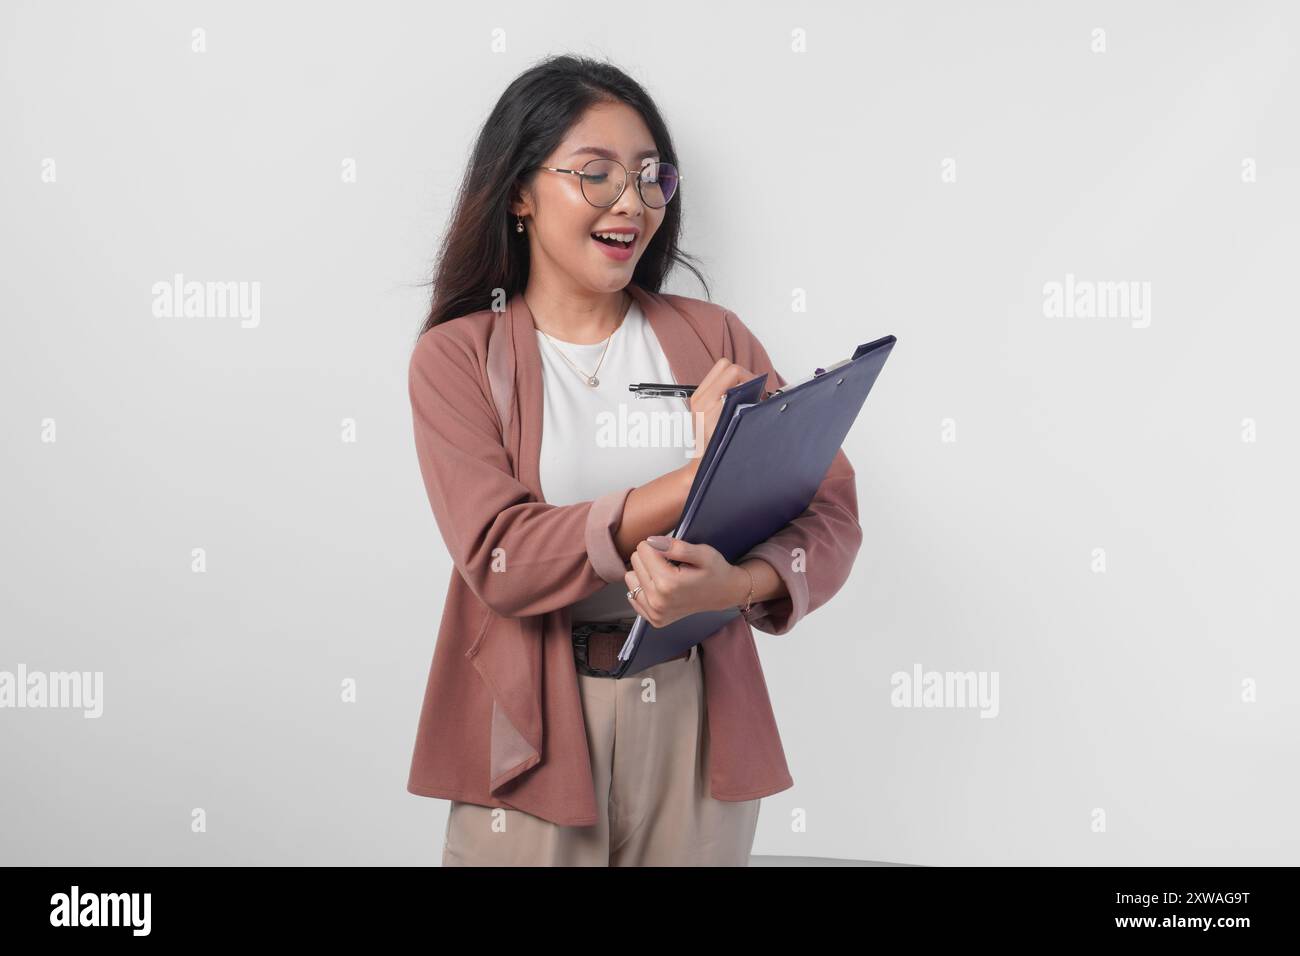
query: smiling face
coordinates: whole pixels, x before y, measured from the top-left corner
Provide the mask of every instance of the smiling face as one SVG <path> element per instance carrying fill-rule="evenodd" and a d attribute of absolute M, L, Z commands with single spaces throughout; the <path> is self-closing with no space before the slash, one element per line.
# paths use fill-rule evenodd
<path fill-rule="evenodd" d="M 660 158 L 649 130 L 638 112 L 623 103 L 602 103 L 589 108 L 542 165 L 578 170 L 594 158 L 613 158 L 631 170 L 624 192 L 613 205 L 601 208 L 591 205 L 584 196 L 580 176 L 539 170 L 521 191 L 521 199 L 512 206 L 513 213 L 524 218 L 528 234 L 532 269 L 557 270 L 579 287 L 594 292 L 615 292 L 626 287 L 643 252 L 663 221 L 665 210 L 644 205 L 633 178 L 645 160 Z M 625 249 L 594 238 L 597 232 L 610 233 L 631 241 Z"/>

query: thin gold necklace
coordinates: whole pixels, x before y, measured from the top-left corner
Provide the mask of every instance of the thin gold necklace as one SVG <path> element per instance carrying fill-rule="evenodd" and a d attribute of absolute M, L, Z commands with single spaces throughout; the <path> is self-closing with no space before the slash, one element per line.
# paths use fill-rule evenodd
<path fill-rule="evenodd" d="M 630 301 L 624 314 L 620 319 L 618 325 L 605 340 L 605 345 L 595 371 L 589 374 L 583 371 L 564 354 L 555 343 L 551 336 L 536 326 L 535 320 L 534 327 L 545 336 L 559 356 L 572 368 L 586 384 L 593 388 L 598 387 L 599 381 L 597 374 L 607 352 L 613 336 L 621 327 L 628 311 L 630 311 L 631 304 Z"/>

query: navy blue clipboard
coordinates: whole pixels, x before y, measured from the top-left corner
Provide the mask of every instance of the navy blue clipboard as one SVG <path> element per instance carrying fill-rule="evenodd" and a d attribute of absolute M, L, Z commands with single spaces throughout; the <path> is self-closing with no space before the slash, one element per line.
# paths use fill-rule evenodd
<path fill-rule="evenodd" d="M 732 562 L 800 516 L 809 506 L 894 346 L 897 337 L 889 335 L 857 347 L 851 357 L 799 383 L 788 386 L 763 399 L 766 372 L 725 392 L 724 409 L 702 458 L 673 537 L 693 543 L 708 543 Z M 701 612 L 658 629 L 638 615 L 611 676 L 624 677 L 677 657 L 712 635 L 741 613 L 737 607 L 719 611 Z"/>

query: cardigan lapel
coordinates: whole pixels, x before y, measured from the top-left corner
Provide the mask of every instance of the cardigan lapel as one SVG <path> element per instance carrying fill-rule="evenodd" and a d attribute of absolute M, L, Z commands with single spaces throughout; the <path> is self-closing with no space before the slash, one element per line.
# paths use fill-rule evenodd
<path fill-rule="evenodd" d="M 521 291 L 509 300 L 507 316 L 510 328 L 515 364 L 515 378 L 518 400 L 515 406 L 520 430 L 518 455 L 515 461 L 516 477 L 540 501 L 544 501 L 540 485 L 540 457 L 544 412 L 544 382 L 535 324 Z M 640 307 L 663 351 L 677 384 L 698 384 L 712 367 L 715 360 L 700 334 L 683 313 L 669 304 L 663 296 L 645 290 L 635 283 L 629 283 L 627 290 Z M 635 401 L 629 391 L 624 400 Z M 629 383 L 619 383 L 624 390 Z"/>
<path fill-rule="evenodd" d="M 526 486 L 538 501 L 544 501 L 540 484 L 540 456 L 544 406 L 543 379 L 541 361 L 536 339 L 536 329 L 531 312 L 520 291 L 511 298 L 508 311 L 515 359 L 515 382 L 517 391 L 516 416 L 520 428 L 518 456 L 515 465 L 517 479 Z"/>

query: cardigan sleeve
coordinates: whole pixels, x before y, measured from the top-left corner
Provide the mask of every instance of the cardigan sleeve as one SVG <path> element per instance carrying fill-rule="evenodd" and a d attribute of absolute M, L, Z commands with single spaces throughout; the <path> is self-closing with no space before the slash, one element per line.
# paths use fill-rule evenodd
<path fill-rule="evenodd" d="M 409 390 L 418 463 L 437 525 L 458 572 L 481 601 L 494 612 L 504 617 L 524 617 L 546 613 L 575 603 L 610 583 L 623 582 L 626 566 L 612 538 L 621 521 L 625 502 L 632 487 L 617 489 L 594 500 L 560 506 L 533 500 L 530 491 L 513 476 L 495 411 L 484 389 L 472 351 L 435 327 L 419 337 L 409 364 Z"/>
<path fill-rule="evenodd" d="M 843 449 L 838 450 L 810 505 L 800 516 L 737 559 L 735 565 L 752 558 L 762 559 L 772 566 L 786 586 L 788 596 L 754 603 L 746 616 L 752 627 L 777 636 L 789 632 L 798 621 L 827 602 L 845 584 L 861 544 L 862 534 L 858 519 L 855 472 Z M 774 368 L 763 345 L 733 312 L 724 312 L 725 337 L 724 348 L 731 348 L 730 359 L 756 374 L 768 372 L 767 391 L 783 387 L 788 383 Z"/>

